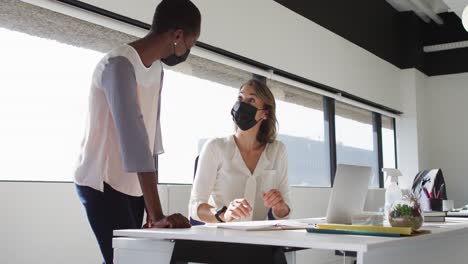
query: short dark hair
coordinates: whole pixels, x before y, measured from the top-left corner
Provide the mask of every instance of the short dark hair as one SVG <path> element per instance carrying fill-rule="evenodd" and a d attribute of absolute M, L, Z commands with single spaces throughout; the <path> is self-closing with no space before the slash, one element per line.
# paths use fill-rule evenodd
<path fill-rule="evenodd" d="M 180 29 L 187 33 L 191 34 L 200 33 L 201 15 L 199 9 L 189 0 L 163 0 L 157 7 L 154 15 L 152 24 L 151 31 L 158 34 L 166 32 L 170 30 L 176 30 Z"/>

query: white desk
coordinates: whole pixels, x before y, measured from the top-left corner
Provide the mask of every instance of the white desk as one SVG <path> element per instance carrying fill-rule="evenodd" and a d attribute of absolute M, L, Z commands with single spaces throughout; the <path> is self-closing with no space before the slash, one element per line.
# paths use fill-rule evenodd
<path fill-rule="evenodd" d="M 318 234 L 308 233 L 304 230 L 286 231 L 243 231 L 219 229 L 211 227 L 197 226 L 190 229 L 159 229 L 117 230 L 113 234 L 119 238 L 113 238 L 114 258 L 114 264 L 141 263 L 169 263 L 173 247 L 173 240 L 183 240 L 206 241 L 279 246 L 309 248 L 314 249 L 356 251 L 357 255 L 357 264 L 375 263 L 384 264 L 407 263 L 415 264 L 422 263 L 449 264 L 468 263 L 468 219 L 456 218 L 447 218 L 447 223 L 426 223 L 422 229 L 428 229 L 433 233 L 418 236 L 397 238 L 348 235 Z"/>

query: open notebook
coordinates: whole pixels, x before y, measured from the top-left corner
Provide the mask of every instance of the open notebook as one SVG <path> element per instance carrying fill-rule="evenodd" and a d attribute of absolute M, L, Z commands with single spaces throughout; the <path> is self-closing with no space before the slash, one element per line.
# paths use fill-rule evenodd
<path fill-rule="evenodd" d="M 263 231 L 286 230 L 297 230 L 310 228 L 316 224 L 324 221 L 320 220 L 314 219 L 314 221 L 300 220 L 291 220 L 257 221 L 235 222 L 217 224 L 216 227 L 223 229 L 241 230 L 248 231 Z"/>

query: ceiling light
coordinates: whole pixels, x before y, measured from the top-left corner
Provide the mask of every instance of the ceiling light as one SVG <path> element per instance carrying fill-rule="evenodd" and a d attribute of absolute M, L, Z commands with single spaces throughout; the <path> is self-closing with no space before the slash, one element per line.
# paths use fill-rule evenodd
<path fill-rule="evenodd" d="M 464 9 L 463 13 L 462 14 L 462 22 L 464 27 L 467 32 L 468 30 L 468 4 Z"/>

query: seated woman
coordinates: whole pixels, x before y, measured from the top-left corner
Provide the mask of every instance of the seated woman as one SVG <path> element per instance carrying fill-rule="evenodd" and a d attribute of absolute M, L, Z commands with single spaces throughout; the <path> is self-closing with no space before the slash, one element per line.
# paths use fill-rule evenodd
<path fill-rule="evenodd" d="M 199 157 L 198 167 L 194 181 L 189 206 L 189 213 L 192 219 L 208 223 L 253 220 L 280 219 L 285 218 L 290 214 L 289 199 L 289 190 L 287 172 L 287 155 L 285 145 L 276 140 L 276 127 L 275 100 L 273 95 L 265 83 L 255 80 L 250 80 L 241 86 L 238 99 L 231 110 L 231 114 L 236 125 L 235 134 L 224 138 L 211 139 L 204 146 Z"/>

